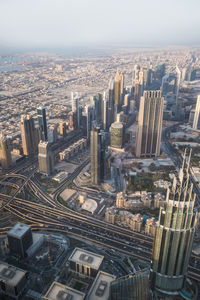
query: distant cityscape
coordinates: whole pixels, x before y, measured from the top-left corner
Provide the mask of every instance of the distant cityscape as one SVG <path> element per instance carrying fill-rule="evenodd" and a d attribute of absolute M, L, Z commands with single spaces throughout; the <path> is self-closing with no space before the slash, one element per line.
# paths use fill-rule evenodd
<path fill-rule="evenodd" d="M 103 53 L 102 49 L 92 54 L 65 56 L 60 54 L 33 52 L 0 56 L 0 299 L 71 300 L 157 300 L 200 299 L 200 51 L 199 47 L 133 48 L 116 48 Z"/>

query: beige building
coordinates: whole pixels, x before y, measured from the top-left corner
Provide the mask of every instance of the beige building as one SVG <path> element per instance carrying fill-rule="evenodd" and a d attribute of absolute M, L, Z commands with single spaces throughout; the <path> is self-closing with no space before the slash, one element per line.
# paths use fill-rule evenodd
<path fill-rule="evenodd" d="M 10 143 L 9 141 L 3 133 L 1 133 L 0 136 L 0 163 L 2 167 L 2 168 L 7 169 L 12 166 L 12 162 L 11 151 Z"/>
<path fill-rule="evenodd" d="M 117 216 L 118 223 L 122 223 L 120 224 L 127 226 L 134 231 L 140 232 L 141 230 L 143 219 L 141 215 L 139 214 L 137 214 L 135 215 L 127 211 L 119 211 L 118 218 Z"/>
<path fill-rule="evenodd" d="M 166 198 L 163 194 L 159 193 L 158 193 L 154 195 L 154 208 L 161 208 L 159 207 L 164 206 L 165 202 L 166 202 Z"/>
<path fill-rule="evenodd" d="M 34 125 L 34 119 L 29 115 L 22 115 L 21 118 L 21 124 L 20 122 L 21 131 L 22 143 L 23 151 L 24 155 L 29 156 L 31 156 L 35 154 L 37 150 L 38 145 L 37 132 Z"/>
<path fill-rule="evenodd" d="M 110 207 L 106 209 L 105 216 L 105 221 L 112 224 L 115 224 L 115 222 L 117 211 L 114 207 Z"/>
<path fill-rule="evenodd" d="M 126 198 L 123 192 L 119 192 L 116 197 L 116 207 L 119 208 L 124 208 L 126 205 Z"/>
<path fill-rule="evenodd" d="M 152 196 L 150 192 L 142 191 L 141 194 L 141 201 L 143 202 L 144 206 L 151 208 L 149 207 L 151 207 L 152 197 Z"/>
<path fill-rule="evenodd" d="M 143 97 L 141 97 L 138 121 L 138 129 L 136 147 L 136 157 L 155 157 L 160 155 L 161 134 L 162 130 L 163 108 L 164 103 L 164 99 L 161 95 L 161 91 L 144 91 Z"/>
<path fill-rule="evenodd" d="M 152 236 L 154 237 L 156 233 L 156 219 L 154 218 L 150 218 L 146 220 L 145 229 L 145 234 L 150 235 L 148 236 Z"/>

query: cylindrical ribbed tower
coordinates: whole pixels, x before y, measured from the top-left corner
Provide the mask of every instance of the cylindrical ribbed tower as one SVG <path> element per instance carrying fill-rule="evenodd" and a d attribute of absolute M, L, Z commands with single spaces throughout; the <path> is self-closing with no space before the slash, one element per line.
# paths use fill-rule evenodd
<path fill-rule="evenodd" d="M 157 290 L 169 294 L 177 294 L 182 289 L 187 272 L 192 246 L 194 236 L 196 221 L 196 212 L 194 208 L 194 204 L 196 195 L 193 191 L 193 185 L 190 181 L 188 170 L 188 166 L 184 170 L 184 164 L 181 170 L 180 169 L 179 180 L 174 179 L 172 190 L 168 192 L 165 207 L 161 207 L 159 217 L 154 243 L 151 270 L 152 286 Z"/>
<path fill-rule="evenodd" d="M 111 141 L 110 143 L 111 147 L 120 148 L 122 148 L 124 143 L 124 127 L 123 123 L 119 122 L 114 122 L 111 126 L 110 132 L 111 134 Z"/>

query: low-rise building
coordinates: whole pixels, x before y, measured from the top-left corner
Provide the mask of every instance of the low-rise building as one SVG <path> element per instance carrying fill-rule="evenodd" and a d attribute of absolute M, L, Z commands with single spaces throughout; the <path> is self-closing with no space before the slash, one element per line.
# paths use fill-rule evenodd
<path fill-rule="evenodd" d="M 69 258 L 70 268 L 73 271 L 82 275 L 90 277 L 94 277 L 96 276 L 103 261 L 104 257 L 104 256 L 94 253 L 88 251 L 84 249 L 76 248 L 75 248 Z"/>
<path fill-rule="evenodd" d="M 62 284 L 54 281 L 48 290 L 43 298 L 45 300 L 84 300 L 85 296 L 85 294 L 77 290 L 73 289 L 72 288 Z"/>
<path fill-rule="evenodd" d="M 2 291 L 4 295 L 16 299 L 20 298 L 19 297 L 22 293 L 26 286 L 28 277 L 28 273 L 25 271 L 3 262 L 0 262 L 0 291 Z"/>
<path fill-rule="evenodd" d="M 85 148 L 86 148 L 87 144 L 87 140 L 84 138 L 83 138 L 79 140 L 78 141 L 71 145 L 67 148 L 66 149 L 59 153 L 60 160 L 66 160 L 73 156 L 73 155 L 77 153 Z"/>
<path fill-rule="evenodd" d="M 110 287 L 110 283 L 116 278 L 115 276 L 105 272 L 101 271 L 99 271 L 91 287 L 87 296 L 86 300 L 107 300 L 109 299 Z"/>

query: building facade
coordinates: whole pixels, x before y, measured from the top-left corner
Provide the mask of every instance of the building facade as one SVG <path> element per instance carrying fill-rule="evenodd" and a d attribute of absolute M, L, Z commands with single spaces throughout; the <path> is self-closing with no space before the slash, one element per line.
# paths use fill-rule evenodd
<path fill-rule="evenodd" d="M 40 107 L 37 109 L 37 113 L 39 128 L 39 134 L 40 140 L 45 141 L 47 141 L 48 137 L 47 129 L 46 112 L 46 111 L 45 107 Z"/>
<path fill-rule="evenodd" d="M 136 157 L 155 157 L 160 155 L 161 134 L 162 130 L 163 109 L 164 103 L 164 99 L 161 95 L 161 91 L 145 91 L 140 101 L 140 105 L 138 121 L 138 127 L 136 147 Z"/>
<path fill-rule="evenodd" d="M 104 171 L 105 151 L 105 147 L 104 134 L 100 131 L 100 127 L 93 127 L 91 131 L 90 144 L 91 165 L 91 183 L 99 186 L 104 179 Z"/>
<path fill-rule="evenodd" d="M 49 142 L 45 141 L 46 142 L 40 141 L 39 145 L 38 146 L 38 158 L 39 168 L 39 172 L 44 174 L 48 176 L 53 173 L 54 167 L 54 157 L 52 151 L 51 151 Z"/>
<path fill-rule="evenodd" d="M 200 117 L 199 119 L 200 113 L 200 94 L 197 99 L 195 111 L 194 115 L 193 124 L 193 129 L 200 129 Z"/>
<path fill-rule="evenodd" d="M 37 151 L 38 144 L 37 133 L 37 132 L 34 125 L 34 119 L 29 115 L 22 115 L 21 117 L 21 121 L 20 125 L 21 129 L 22 145 L 24 155 L 26 156 L 30 156 L 34 155 Z"/>
<path fill-rule="evenodd" d="M 124 145 L 124 139 L 125 133 L 124 124 L 121 122 L 115 122 L 111 125 L 110 132 L 111 137 L 111 141 L 110 143 L 111 147 L 118 148 L 122 148 Z"/>
<path fill-rule="evenodd" d="M 2 167 L 2 168 L 7 169 L 11 167 L 12 165 L 11 149 L 9 141 L 6 137 L 6 136 L 1 133 L 0 136 L 0 163 Z"/>
<path fill-rule="evenodd" d="M 178 294 L 183 287 L 187 274 L 187 270 L 191 253 L 197 217 L 196 219 L 197 214 L 194 208 L 194 204 L 196 195 L 193 191 L 193 185 L 190 180 L 189 171 L 189 164 L 185 167 L 185 160 L 181 169 L 180 168 L 179 178 L 174 178 L 173 187 L 168 191 L 166 199 L 166 204 L 160 208 L 159 220 L 157 224 L 156 233 L 154 241 L 151 270 L 151 277 L 153 289 L 166 294 Z"/>

